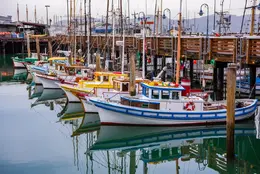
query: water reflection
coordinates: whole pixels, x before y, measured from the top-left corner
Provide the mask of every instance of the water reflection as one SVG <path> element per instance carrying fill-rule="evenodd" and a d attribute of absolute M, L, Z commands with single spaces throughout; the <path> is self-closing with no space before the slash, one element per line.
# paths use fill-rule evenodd
<path fill-rule="evenodd" d="M 43 91 L 42 92 L 37 89 L 35 90 L 38 91 L 29 96 L 31 99 L 33 94 L 34 96 L 38 93 L 40 93 L 40 95 L 31 105 L 31 107 L 34 107 L 41 104 L 45 104 L 46 106 L 50 106 L 51 108 L 51 110 L 53 110 L 52 107 L 53 103 L 60 104 L 61 104 L 63 108 L 66 102 L 66 96 L 63 90 L 59 89 L 43 89 Z M 41 87 L 38 86 L 37 88 L 40 88 L 41 91 Z M 30 92 L 30 87 L 29 90 Z"/>
<path fill-rule="evenodd" d="M 225 147 L 226 139 L 226 129 L 224 124 L 223 126 L 201 127 L 157 128 L 132 127 L 122 126 L 101 126 L 97 139 L 93 146 L 89 149 L 94 152 L 99 151 L 118 151 L 122 155 L 120 156 L 131 155 L 130 153 L 136 151 L 136 152 L 141 151 L 140 159 L 148 169 L 154 165 L 158 166 L 159 165 L 175 161 L 177 170 L 182 171 L 187 170 L 177 163 L 196 162 L 199 170 L 203 171 L 209 168 L 221 173 L 227 171 L 226 160 L 226 145 Z M 241 167 L 252 172 L 259 171 L 260 160 L 256 160 L 260 157 L 260 150 L 255 149 L 252 143 L 256 143 L 260 145 L 260 142 L 255 140 L 255 130 L 252 126 L 252 122 L 237 125 L 235 131 L 236 142 L 235 140 L 236 148 L 236 167 Z M 249 156 L 254 156 L 255 159 L 249 161 Z M 243 162 L 247 160 L 247 164 Z M 251 145 L 251 148 L 246 148 Z"/>

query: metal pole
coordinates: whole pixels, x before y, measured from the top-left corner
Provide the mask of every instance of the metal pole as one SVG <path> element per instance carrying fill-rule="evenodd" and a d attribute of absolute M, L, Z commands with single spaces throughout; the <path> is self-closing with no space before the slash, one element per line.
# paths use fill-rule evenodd
<path fill-rule="evenodd" d="M 69 29 L 69 22 L 70 24 L 69 17 L 69 0 L 67 0 L 67 24 Z"/>
<path fill-rule="evenodd" d="M 146 16 L 144 12 L 139 12 L 139 17 L 140 19 L 140 14 L 144 15 L 143 16 L 143 20 L 142 18 L 143 24 L 143 48 L 142 52 L 143 50 L 142 63 L 142 78 L 145 79 L 145 47 L 146 37 L 145 39 L 146 31 L 145 25 L 146 21 Z"/>
<path fill-rule="evenodd" d="M 176 84 L 179 85 L 180 68 L 180 63 L 181 51 L 180 53 L 181 49 L 181 39 L 182 23 L 181 25 L 182 21 L 182 0 L 180 0 L 180 4 L 179 17 L 178 26 L 179 24 L 178 29 L 178 45 L 177 50 L 178 48 L 177 53 L 177 65 L 176 72 L 177 70 L 176 75 Z"/>
<path fill-rule="evenodd" d="M 122 74 L 124 74 L 124 66 L 125 52 L 125 29 L 123 24 L 123 41 L 122 54 L 122 67 L 121 65 Z"/>
<path fill-rule="evenodd" d="M 112 58 L 113 64 L 114 66 L 115 52 L 115 14 L 114 5 L 114 1 L 112 0 L 112 17 L 113 31 L 112 46 Z"/>
<path fill-rule="evenodd" d="M 216 15 L 216 0 L 214 0 L 214 16 L 213 27 L 213 31 L 215 31 L 215 27 Z"/>

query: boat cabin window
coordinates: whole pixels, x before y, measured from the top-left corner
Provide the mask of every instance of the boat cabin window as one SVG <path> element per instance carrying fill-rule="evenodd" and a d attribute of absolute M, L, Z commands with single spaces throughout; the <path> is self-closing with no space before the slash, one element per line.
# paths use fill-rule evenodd
<path fill-rule="evenodd" d="M 122 83 L 122 91 L 128 91 L 129 83 Z"/>
<path fill-rule="evenodd" d="M 103 76 L 103 80 L 104 82 L 108 82 L 109 81 L 109 77 L 107 76 Z"/>
<path fill-rule="evenodd" d="M 101 81 L 101 76 L 97 76 L 96 79 L 97 81 Z"/>
<path fill-rule="evenodd" d="M 179 98 L 179 92 L 172 92 L 172 99 L 178 100 Z"/>
<path fill-rule="evenodd" d="M 152 99 L 159 99 L 159 90 L 152 90 Z"/>
<path fill-rule="evenodd" d="M 145 88 L 145 96 L 148 97 L 149 97 L 149 88 Z"/>
<path fill-rule="evenodd" d="M 170 99 L 170 92 L 168 91 L 161 91 L 162 95 L 162 99 Z"/>
<path fill-rule="evenodd" d="M 113 88 L 118 91 L 120 91 L 120 84 L 117 82 L 113 82 Z"/>

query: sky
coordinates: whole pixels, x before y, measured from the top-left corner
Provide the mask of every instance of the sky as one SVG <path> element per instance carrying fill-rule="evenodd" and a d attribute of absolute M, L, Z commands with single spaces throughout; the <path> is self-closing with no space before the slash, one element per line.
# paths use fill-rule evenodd
<path fill-rule="evenodd" d="M 20 20 L 25 20 L 26 12 L 26 4 L 28 4 L 29 14 L 29 20 L 34 21 L 34 9 L 36 5 L 37 11 L 37 20 L 42 20 L 46 21 L 46 12 L 45 5 L 50 5 L 49 12 L 49 18 L 53 18 L 54 15 L 63 16 L 63 18 L 66 14 L 66 8 L 67 0 L 0 0 L 0 15 L 13 15 L 13 21 L 16 21 L 17 17 L 16 7 L 18 2 L 20 11 Z M 183 16 L 189 16 L 193 19 L 194 15 L 199 18 L 198 14 L 201 4 L 206 3 L 209 5 L 209 11 L 211 15 L 213 12 L 214 0 L 183 0 Z M 224 10 L 229 10 L 231 14 L 242 15 L 244 6 L 245 0 L 224 0 Z M 127 12 L 127 1 L 131 2 L 130 3 L 130 11 L 132 15 L 135 12 L 145 11 L 145 0 L 123 0 L 123 13 Z M 92 17 L 100 17 L 106 14 L 106 0 L 92 0 Z M 179 10 L 180 0 L 163 0 L 163 9 L 168 8 L 171 10 L 171 14 L 172 18 L 176 16 Z M 147 14 L 154 14 L 154 5 L 156 0 L 147 0 Z M 79 13 L 80 9 L 80 2 L 85 0 L 76 0 L 77 7 L 75 12 Z M 220 0 L 216 0 L 217 7 L 217 11 L 221 10 L 220 9 Z M 114 0 L 115 2 L 115 6 L 117 6 L 118 0 Z M 249 0 L 247 5 L 251 5 L 251 0 Z M 161 0 L 157 0 L 159 5 Z"/>

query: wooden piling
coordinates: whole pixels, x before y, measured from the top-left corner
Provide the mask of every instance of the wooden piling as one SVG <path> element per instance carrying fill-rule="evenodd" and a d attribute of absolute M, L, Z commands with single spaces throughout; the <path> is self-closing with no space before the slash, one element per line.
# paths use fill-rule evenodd
<path fill-rule="evenodd" d="M 135 62 L 136 56 L 135 52 L 131 51 L 130 62 L 130 81 L 129 85 L 130 85 L 129 91 L 131 96 L 135 96 L 136 95 L 135 82 Z"/>
<path fill-rule="evenodd" d="M 135 151 L 131 151 L 130 154 L 130 163 L 129 170 L 129 174 L 135 174 L 136 172 L 136 152 Z"/>
<path fill-rule="evenodd" d="M 100 72 L 101 71 L 100 60 L 100 54 L 98 53 L 96 53 L 96 72 Z"/>
<path fill-rule="evenodd" d="M 234 135 L 235 117 L 235 102 L 236 84 L 236 64 L 232 63 L 231 63 L 228 68 L 227 77 L 227 112 L 226 123 L 227 137 L 226 141 L 227 149 L 227 155 L 228 163 L 233 161 L 234 159 Z"/>
<path fill-rule="evenodd" d="M 50 37 L 48 40 L 48 55 L 50 59 L 52 56 L 52 40 Z M 52 67 L 52 61 L 49 62 Z"/>
<path fill-rule="evenodd" d="M 50 109 L 51 111 L 54 110 L 54 102 L 50 102 Z"/>
<path fill-rule="evenodd" d="M 193 59 L 190 59 L 190 68 L 189 72 L 191 87 L 192 90 L 193 86 Z"/>
<path fill-rule="evenodd" d="M 52 57 L 52 39 L 50 37 L 48 40 L 48 56 L 51 57 Z"/>
<path fill-rule="evenodd" d="M 154 55 L 153 60 L 153 64 L 154 76 L 157 76 L 157 55 Z"/>
<path fill-rule="evenodd" d="M 256 68 L 255 66 L 251 66 L 250 69 L 250 98 L 253 99 L 255 98 L 256 92 L 256 85 L 255 87 L 256 81 Z"/>
<path fill-rule="evenodd" d="M 39 39 L 40 38 L 36 37 L 36 48 L 38 60 L 40 60 L 40 46 Z"/>
<path fill-rule="evenodd" d="M 26 56 L 31 57 L 30 43 L 30 35 L 28 33 L 26 37 L 27 37 L 27 53 L 28 55 Z"/>

